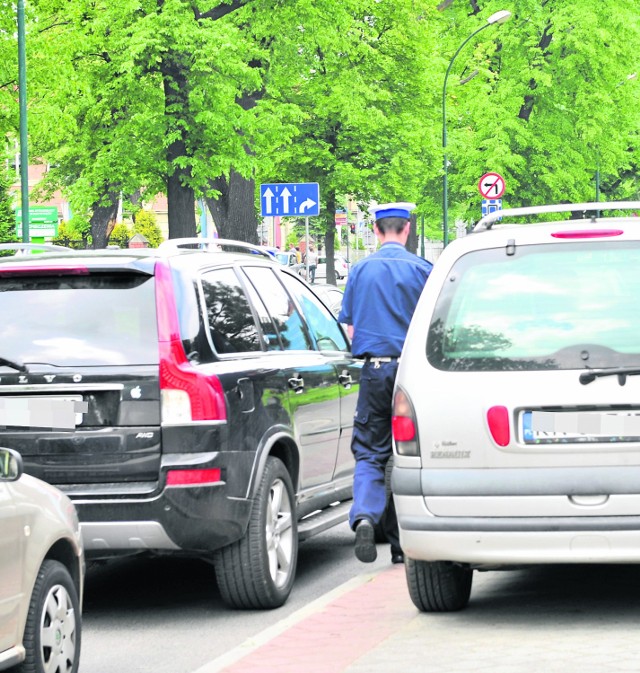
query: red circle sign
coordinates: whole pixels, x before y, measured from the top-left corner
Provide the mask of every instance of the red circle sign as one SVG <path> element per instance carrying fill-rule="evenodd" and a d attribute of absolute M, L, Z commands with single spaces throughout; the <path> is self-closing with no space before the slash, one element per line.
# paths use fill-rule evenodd
<path fill-rule="evenodd" d="M 490 172 L 482 176 L 478 184 L 479 191 L 482 196 L 487 199 L 496 199 L 501 198 L 505 190 L 505 181 L 502 176 L 494 172 Z"/>

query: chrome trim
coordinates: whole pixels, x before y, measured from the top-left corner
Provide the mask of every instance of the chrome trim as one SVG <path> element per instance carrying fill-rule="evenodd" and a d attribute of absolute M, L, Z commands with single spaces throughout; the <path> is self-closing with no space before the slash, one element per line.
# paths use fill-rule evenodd
<path fill-rule="evenodd" d="M 49 392 L 53 391 L 60 392 L 72 392 L 77 394 L 80 388 L 83 391 L 119 391 L 124 389 L 124 384 L 101 384 L 93 383 L 85 384 L 81 382 L 77 383 L 51 384 L 43 383 L 31 383 L 19 385 L 4 385 L 0 384 L 0 394 L 7 392 Z M 41 376 L 41 374 L 25 374 L 25 376 Z"/>
<path fill-rule="evenodd" d="M 202 421 L 193 421 L 177 423 L 170 423 L 162 421 L 160 425 L 161 428 L 170 427 L 179 427 L 200 426 L 204 426 L 208 425 L 213 426 L 219 426 L 227 424 L 227 420 L 204 420 Z"/>

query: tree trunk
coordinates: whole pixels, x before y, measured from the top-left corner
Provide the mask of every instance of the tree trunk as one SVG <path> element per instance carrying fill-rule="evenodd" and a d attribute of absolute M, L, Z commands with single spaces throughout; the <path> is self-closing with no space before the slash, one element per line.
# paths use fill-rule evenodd
<path fill-rule="evenodd" d="M 169 239 L 188 237 L 196 237 L 195 195 L 192 188 L 182 184 L 181 177 L 183 172 L 177 169 L 167 177 L 168 223 Z M 171 146 L 168 151 L 171 155 Z"/>
<path fill-rule="evenodd" d="M 90 221 L 90 228 L 92 239 L 91 247 L 95 249 L 106 248 L 109 236 L 114 227 L 118 209 L 119 192 L 111 188 L 107 193 L 106 198 L 108 201 L 107 205 L 94 204 Z"/>
<path fill-rule="evenodd" d="M 217 199 L 206 198 L 206 202 L 215 224 L 218 234 L 222 238 L 227 238 L 257 244 L 258 240 L 257 232 L 258 222 L 255 206 L 255 180 L 243 178 L 238 172 L 232 170 L 228 179 L 221 177 L 211 181 L 211 186 L 221 193 Z"/>
<path fill-rule="evenodd" d="M 197 231 L 196 226 L 195 195 L 193 189 L 188 183 L 191 173 L 190 167 L 180 167 L 177 160 L 190 157 L 186 140 L 185 119 L 192 123 L 189 105 L 189 94 L 190 88 L 186 72 L 188 66 L 181 62 L 180 55 L 169 52 L 161 65 L 163 80 L 165 107 L 169 129 L 174 133 L 178 130 L 178 134 L 167 149 L 167 190 L 168 212 L 168 233 L 170 239 L 196 236 Z M 168 112 L 172 110 L 179 110 L 179 112 Z"/>
<path fill-rule="evenodd" d="M 405 246 L 407 250 L 417 255 L 418 244 L 417 219 L 417 214 L 412 213 L 410 216 L 410 230 L 408 239 Z"/>

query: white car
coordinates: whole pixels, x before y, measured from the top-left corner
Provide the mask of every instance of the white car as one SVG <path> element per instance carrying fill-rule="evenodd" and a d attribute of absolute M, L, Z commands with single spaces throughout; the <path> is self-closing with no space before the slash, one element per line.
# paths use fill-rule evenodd
<path fill-rule="evenodd" d="M 84 575 L 84 557 L 77 516 L 73 504 L 61 491 L 24 473 L 20 453 L 0 447 L 0 670 L 12 669 L 12 673 L 78 673 L 81 638 L 81 612 Z"/>
<path fill-rule="evenodd" d="M 561 205 L 500 211 L 482 219 L 472 234 L 451 243 L 438 259 L 413 317 L 399 365 L 393 411 L 394 463 L 392 483 L 411 599 L 423 611 L 446 611 L 464 608 L 470 597 L 473 569 L 496 569 L 533 564 L 580 563 L 640 563 L 640 226 L 637 216 L 601 217 L 598 213 L 640 208 L 640 202 Z M 493 225 L 496 219 L 527 218 L 557 211 L 591 214 L 589 218 L 541 223 Z"/>
<path fill-rule="evenodd" d="M 338 280 L 345 279 L 349 272 L 350 263 L 340 255 L 336 255 L 334 258 L 334 266 L 336 275 Z M 315 276 L 316 280 L 323 280 L 327 278 L 326 261 L 326 256 L 320 256 L 318 259 L 318 263 Z"/>

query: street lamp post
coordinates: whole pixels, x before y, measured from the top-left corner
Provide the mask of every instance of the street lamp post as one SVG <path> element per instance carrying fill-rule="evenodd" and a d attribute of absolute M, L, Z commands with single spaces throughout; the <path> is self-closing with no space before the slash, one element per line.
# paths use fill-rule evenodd
<path fill-rule="evenodd" d="M 25 13 L 24 0 L 18 0 L 17 6 L 18 32 L 19 98 L 20 134 L 20 159 L 21 193 L 22 231 L 22 241 L 28 243 L 30 239 L 29 226 L 29 191 L 28 180 L 27 121 L 26 63 L 25 30 Z"/>
<path fill-rule="evenodd" d="M 449 63 L 444 79 L 442 95 L 442 121 L 443 125 L 442 132 L 443 160 L 443 247 L 448 246 L 448 170 L 447 149 L 446 104 L 446 90 L 449 74 L 456 58 L 465 45 L 480 32 L 492 25 L 504 23 L 510 18 L 511 12 L 504 9 L 493 14 L 487 19 L 487 23 L 481 26 L 462 42 Z"/>

